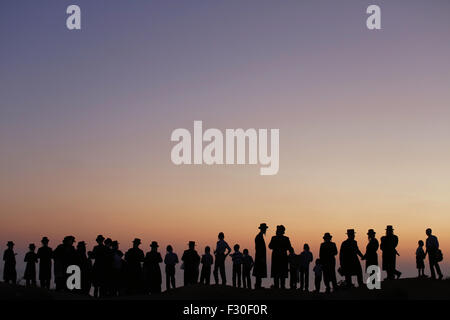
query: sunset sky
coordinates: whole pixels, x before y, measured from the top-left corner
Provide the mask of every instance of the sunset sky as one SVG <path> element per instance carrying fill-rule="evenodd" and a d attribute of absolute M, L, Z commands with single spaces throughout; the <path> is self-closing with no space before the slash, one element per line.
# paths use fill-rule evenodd
<path fill-rule="evenodd" d="M 356 229 L 360 249 L 365 249 L 367 229 L 374 228 L 379 238 L 390 223 L 400 238 L 400 269 L 410 276 L 415 275 L 415 250 L 419 239 L 425 240 L 425 229 L 430 226 L 439 238 L 446 261 L 450 255 L 450 4 L 449 0 L 372 1 L 358 0 L 327 1 L 273 0 L 182 1 L 44 0 L 35 1 L 1 0 L 0 9 L 0 250 L 5 250 L 7 240 L 14 240 L 21 255 L 30 241 L 38 244 L 43 235 L 50 237 L 53 248 L 69 233 L 93 246 L 97 233 L 119 240 L 124 251 L 135 237 L 142 237 L 145 252 L 151 240 L 159 241 L 162 253 L 169 242 L 180 255 L 190 240 L 196 240 L 200 252 L 206 244 L 214 246 L 219 231 L 224 231 L 229 244 L 239 243 L 254 255 L 253 240 L 260 222 L 269 224 L 267 243 L 278 224 L 284 224 L 297 252 L 306 241 L 316 255 L 324 232 L 331 232 L 339 246 L 348 227 Z M 204 128 L 280 128 L 280 169 L 276 176 L 259 176 L 259 165 L 175 166 L 170 159 L 172 130 L 179 128 L 193 129 L 193 120 L 202 120 Z M 82 7 L 82 31 L 67 31 L 65 9 L 70 4 Z M 377 3 L 382 9 L 382 30 L 371 31 L 366 28 L 366 6 Z M 450 275 L 449 264 L 444 263 L 444 275 Z"/>

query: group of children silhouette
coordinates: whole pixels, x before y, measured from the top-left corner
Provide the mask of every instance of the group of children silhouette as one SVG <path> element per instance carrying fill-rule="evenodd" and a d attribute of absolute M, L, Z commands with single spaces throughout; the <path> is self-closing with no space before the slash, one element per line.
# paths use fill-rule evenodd
<path fill-rule="evenodd" d="M 255 289 L 262 289 L 262 279 L 267 278 L 267 269 L 265 235 L 268 227 L 265 223 L 261 223 L 255 239 L 255 257 L 250 256 L 247 248 L 241 252 L 239 244 L 235 244 L 232 250 L 226 241 L 224 233 L 219 232 L 215 250 L 211 253 L 211 248 L 206 246 L 201 257 L 196 250 L 194 241 L 190 241 L 180 260 L 171 245 L 167 245 L 164 260 L 158 250 L 159 246 L 156 241 L 151 242 L 150 251 L 145 254 L 140 248 L 141 240 L 137 238 L 133 240 L 133 246 L 124 254 L 119 248 L 119 243 L 98 235 L 96 239 L 97 244 L 92 251 L 87 251 L 85 242 L 80 240 L 75 248 L 75 237 L 67 236 L 54 250 L 48 246 L 49 240 L 46 236 L 41 239 L 42 246 L 36 251 L 35 244 L 30 244 L 24 259 L 26 266 L 24 276 L 27 286 L 36 286 L 36 266 L 39 262 L 39 279 L 41 288 L 50 289 L 52 264 L 56 290 L 66 290 L 67 268 L 71 265 L 78 265 L 81 271 L 81 288 L 75 291 L 89 295 L 93 286 L 94 297 L 114 296 L 132 294 L 161 294 L 162 276 L 160 265 L 163 261 L 165 265 L 166 290 L 176 288 L 175 276 L 177 264 L 181 262 L 181 268 L 184 272 L 184 286 L 199 284 L 210 285 L 212 272 L 216 284 L 226 285 L 225 261 L 229 254 L 232 261 L 232 286 L 252 289 L 252 274 L 255 278 Z M 387 226 L 386 235 L 382 236 L 379 244 L 374 230 L 370 229 L 367 234 L 368 242 L 365 253 L 361 252 L 355 239 L 355 230 L 347 229 L 347 239 L 342 242 L 339 252 L 340 266 L 337 271 L 345 278 L 344 286 L 352 287 L 352 276 L 357 276 L 358 286 L 363 286 L 363 275 L 360 259 L 366 261 L 366 270 L 369 266 L 378 265 L 378 249 L 382 250 L 382 269 L 386 271 L 388 279 L 400 278 L 401 273 L 396 268 L 398 237 L 394 234 L 392 226 Z M 273 280 L 272 288 L 285 288 L 288 276 L 291 289 L 296 289 L 299 282 L 301 291 L 309 291 L 309 275 L 310 265 L 313 261 L 313 255 L 308 244 L 304 244 L 301 254 L 295 253 L 288 237 L 285 236 L 285 227 L 279 224 L 267 247 L 272 250 L 271 273 Z M 336 278 L 336 258 L 338 251 L 330 233 L 325 232 L 318 256 L 313 266 L 315 291 L 320 292 L 322 281 L 327 292 L 339 289 Z M 421 240 L 415 255 L 419 277 L 424 277 L 425 258 L 428 254 L 431 278 L 436 279 L 436 272 L 439 280 L 443 277 L 438 263 L 443 259 L 438 240 L 432 233 L 431 229 L 426 229 L 427 238 L 425 243 Z M 17 283 L 16 256 L 13 242 L 9 241 L 3 255 L 4 265 L 4 282 Z"/>

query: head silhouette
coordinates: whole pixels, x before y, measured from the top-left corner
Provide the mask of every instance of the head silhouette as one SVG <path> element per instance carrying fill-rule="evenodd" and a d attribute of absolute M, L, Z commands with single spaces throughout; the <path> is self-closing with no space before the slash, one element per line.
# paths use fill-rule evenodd
<path fill-rule="evenodd" d="M 239 251 L 240 248 L 239 244 L 235 244 L 234 247 L 234 249 L 236 252 Z"/>
<path fill-rule="evenodd" d="M 276 231 L 276 235 L 284 235 L 285 233 L 285 227 L 283 225 L 279 225 L 278 227 L 277 225 Z"/>
<path fill-rule="evenodd" d="M 432 234 L 432 230 L 433 229 L 429 228 L 427 229 L 426 230 L 426 235 L 429 236 Z"/>
<path fill-rule="evenodd" d="M 208 254 L 209 254 L 211 250 L 209 246 L 206 246 L 205 249 L 205 253 Z"/>
<path fill-rule="evenodd" d="M 332 238 L 331 234 L 328 232 L 324 234 L 323 238 L 325 242 L 330 242 Z"/>
<path fill-rule="evenodd" d="M 102 235 L 98 235 L 96 239 L 96 242 L 100 245 L 102 245 L 105 239 Z"/>
<path fill-rule="evenodd" d="M 388 225 L 386 228 L 386 235 L 393 235 L 393 232 L 394 230 L 392 225 Z"/>
<path fill-rule="evenodd" d="M 306 243 L 305 243 L 303 247 L 305 251 L 309 251 L 310 249 L 309 245 Z"/>
<path fill-rule="evenodd" d="M 355 233 L 353 229 L 348 229 L 347 232 L 348 239 L 353 240 L 355 239 Z"/>
<path fill-rule="evenodd" d="M 424 243 L 421 239 L 420 241 L 419 239 L 418 244 L 420 247 L 424 246 Z"/>
<path fill-rule="evenodd" d="M 189 241 L 189 245 L 188 243 L 189 249 L 193 249 L 191 250 L 195 249 L 195 241 Z"/>
<path fill-rule="evenodd" d="M 221 231 L 218 235 L 218 239 L 223 240 L 224 238 L 224 233 L 222 232 Z"/>
<path fill-rule="evenodd" d="M 244 249 L 243 251 L 243 255 L 248 255 L 249 251 L 248 253 L 248 249 Z"/>
<path fill-rule="evenodd" d="M 41 242 L 43 245 L 44 246 L 48 246 L 49 240 L 47 237 L 43 237 L 41 241 Z"/>
<path fill-rule="evenodd" d="M 137 238 L 136 237 L 133 241 L 133 246 L 134 248 L 138 248 L 141 243 L 141 240 Z"/>
<path fill-rule="evenodd" d="M 9 249 L 13 249 L 14 245 L 13 241 L 9 241 L 7 242 L 7 246 Z"/>
<path fill-rule="evenodd" d="M 166 251 L 171 253 L 173 250 L 172 246 L 170 245 L 169 244 L 166 248 Z"/>
<path fill-rule="evenodd" d="M 266 232 L 268 228 L 267 224 L 265 223 L 261 223 L 259 227 L 257 228 L 259 228 L 261 233 L 264 234 L 266 234 Z"/>
<path fill-rule="evenodd" d="M 35 250 L 35 245 L 36 244 L 33 243 L 29 244 L 29 248 L 31 252 L 34 252 Z"/>
<path fill-rule="evenodd" d="M 118 241 L 112 241 L 111 245 L 113 250 L 117 250 L 119 249 L 119 245 Z"/>
<path fill-rule="evenodd" d="M 375 232 L 373 229 L 369 229 L 367 235 L 368 235 L 368 239 L 372 239 L 375 238 L 376 233 Z"/>

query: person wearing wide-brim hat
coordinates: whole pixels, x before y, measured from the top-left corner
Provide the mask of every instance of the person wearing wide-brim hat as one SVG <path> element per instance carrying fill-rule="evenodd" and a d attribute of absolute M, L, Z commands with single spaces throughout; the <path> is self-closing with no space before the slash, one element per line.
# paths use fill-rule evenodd
<path fill-rule="evenodd" d="M 142 241 L 138 238 L 136 238 L 132 241 L 133 245 L 125 254 L 125 261 L 127 262 L 127 266 L 126 271 L 127 269 L 128 287 L 129 285 L 128 292 L 130 294 L 134 294 L 143 293 L 142 286 L 142 268 L 141 263 L 144 259 L 144 253 L 139 247 Z"/>
<path fill-rule="evenodd" d="M 3 279 L 5 283 L 10 283 L 15 284 L 17 279 L 16 266 L 16 260 L 15 258 L 16 254 L 13 249 L 14 245 L 14 241 L 8 241 L 7 244 L 7 248 L 4 252 L 3 259 L 4 260 Z"/>
<path fill-rule="evenodd" d="M 381 237 L 380 248 L 382 251 L 382 264 L 383 270 L 385 270 L 387 274 L 387 279 L 391 280 L 397 277 L 398 279 L 401 275 L 401 271 L 396 270 L 396 257 L 398 254 L 396 248 L 398 244 L 398 238 L 393 232 L 394 229 L 392 225 L 388 225 L 386 228 L 386 235 Z"/>
<path fill-rule="evenodd" d="M 330 282 L 333 286 L 333 290 L 337 290 L 336 270 L 335 272 L 336 261 L 335 257 L 338 253 L 337 248 L 335 243 L 331 241 L 332 237 L 330 233 L 326 232 L 323 237 L 324 241 L 320 246 L 319 255 L 320 262 L 322 266 L 324 283 L 326 288 L 326 292 L 330 292 L 331 289 Z"/>
<path fill-rule="evenodd" d="M 161 255 L 157 250 L 159 246 L 156 241 L 152 241 L 150 245 L 151 249 L 146 255 L 144 259 L 144 265 L 143 267 L 144 271 L 144 275 L 146 290 L 149 293 L 153 294 L 157 294 L 161 293 L 162 276 L 159 264 L 163 261 Z"/>
<path fill-rule="evenodd" d="M 183 262 L 182 267 L 184 270 L 184 285 L 186 286 L 191 285 L 195 285 L 198 281 L 199 273 L 200 257 L 195 248 L 195 241 L 189 241 L 189 248 L 184 251 L 181 259 Z"/>
<path fill-rule="evenodd" d="M 282 225 L 278 225 L 276 228 L 276 234 L 272 237 L 270 242 L 268 246 L 272 251 L 271 277 L 274 279 L 274 288 L 285 288 L 285 281 L 288 276 L 289 264 L 288 257 L 288 253 L 292 248 L 289 238 L 285 234 L 285 227 Z"/>
<path fill-rule="evenodd" d="M 377 239 L 375 237 L 376 233 L 373 229 L 369 229 L 367 233 L 369 242 L 368 243 L 366 247 L 366 251 L 363 258 L 366 262 L 366 271 L 369 266 L 374 265 L 378 265 L 378 256 L 377 251 L 379 247 L 379 243 Z"/>
<path fill-rule="evenodd" d="M 29 249 L 30 251 L 26 253 L 24 260 L 25 263 L 26 261 L 26 266 L 24 276 L 25 281 L 26 279 L 26 286 L 29 287 L 33 286 L 34 288 L 36 285 L 36 264 L 38 260 L 37 255 L 35 252 L 35 248 L 36 248 L 34 243 L 30 243 L 32 244 L 29 244 Z"/>
<path fill-rule="evenodd" d="M 345 277 L 346 287 L 352 287 L 352 276 L 356 274 L 359 287 L 361 287 L 364 285 L 361 265 L 358 256 L 363 259 L 363 255 L 359 249 L 357 243 L 355 239 L 355 229 L 348 229 L 346 234 L 348 238 L 342 242 L 339 254 L 340 262 L 340 267 L 342 272 Z"/>
<path fill-rule="evenodd" d="M 52 264 L 53 250 L 48 246 L 49 240 L 45 235 L 41 240 L 42 246 L 38 249 L 37 253 L 37 257 L 39 261 L 39 276 L 40 284 L 41 288 L 50 289 L 50 285 L 51 275 Z"/>
<path fill-rule="evenodd" d="M 262 279 L 267 277 L 266 246 L 265 242 L 264 237 L 268 228 L 267 223 L 260 223 L 260 226 L 258 227 L 259 231 L 255 238 L 255 258 L 254 262 L 253 275 L 256 279 L 255 284 L 255 289 L 261 289 Z"/>

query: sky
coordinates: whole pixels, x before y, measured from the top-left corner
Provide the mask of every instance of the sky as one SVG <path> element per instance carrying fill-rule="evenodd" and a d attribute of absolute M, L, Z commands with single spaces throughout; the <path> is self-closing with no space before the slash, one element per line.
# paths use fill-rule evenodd
<path fill-rule="evenodd" d="M 42 236 L 49 236 L 54 247 L 69 233 L 93 246 L 97 233 L 119 240 L 122 250 L 126 250 L 136 236 L 143 239 L 142 247 L 146 252 L 151 241 L 159 241 L 162 253 L 170 243 L 180 255 L 190 240 L 196 240 L 200 252 L 207 245 L 214 246 L 219 231 L 223 231 L 230 245 L 237 243 L 254 255 L 254 237 L 261 222 L 269 224 L 267 243 L 278 224 L 283 224 L 297 252 L 307 241 L 316 255 L 324 232 L 331 232 L 338 245 L 345 239 L 346 228 L 355 228 L 359 247 L 365 248 L 368 228 L 374 228 L 379 238 L 387 225 L 393 225 L 400 239 L 399 269 L 414 277 L 416 241 L 425 239 L 425 229 L 430 226 L 441 242 L 444 257 L 450 256 L 450 126 L 450 63 L 450 2 L 446 0 L 422 1 L 417 0 L 379 1 L 351 0 L 333 1 L 267 0 L 228 1 L 78 0 L 0 1 L 0 250 L 12 239 L 21 255 L 30 241 L 38 244 Z M 280 132 L 280 168 L 277 176 L 259 176 L 259 165 L 174 166 L 170 158 L 172 130 L 180 127 L 193 131 L 193 120 L 202 120 L 204 128 L 278 128 Z M 66 29 L 66 7 L 72 3 L 81 6 L 82 30 L 70 31 Z M 366 29 L 366 9 L 371 3 L 381 6 L 382 30 Z M 450 274 L 449 265 L 444 260 L 444 273 Z"/>

